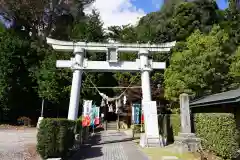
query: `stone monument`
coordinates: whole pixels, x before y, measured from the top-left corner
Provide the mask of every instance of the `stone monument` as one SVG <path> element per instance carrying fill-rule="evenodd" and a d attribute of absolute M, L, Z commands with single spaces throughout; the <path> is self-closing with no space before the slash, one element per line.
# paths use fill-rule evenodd
<path fill-rule="evenodd" d="M 191 132 L 191 122 L 190 115 L 189 100 L 189 95 L 184 93 L 180 95 L 180 108 L 181 126 L 181 132 L 176 136 L 174 138 L 175 141 L 174 144 L 180 152 L 195 152 L 199 150 L 201 143 L 201 142 L 200 138 L 197 138 L 195 134 Z"/>

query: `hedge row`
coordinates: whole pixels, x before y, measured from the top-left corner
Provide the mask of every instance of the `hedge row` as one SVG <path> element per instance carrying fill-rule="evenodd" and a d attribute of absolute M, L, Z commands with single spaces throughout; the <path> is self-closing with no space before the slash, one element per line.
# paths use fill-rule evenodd
<path fill-rule="evenodd" d="M 230 159 L 236 156 L 237 152 L 238 149 L 239 151 L 239 131 L 238 131 L 234 116 L 233 114 L 207 113 L 199 113 L 194 115 L 194 122 L 196 135 L 202 140 L 202 144 L 203 148 L 212 151 L 218 155 L 219 156 L 225 159 Z M 171 118 L 171 124 L 173 131 L 174 135 L 177 135 L 180 130 L 180 116 L 172 113 Z"/>
<path fill-rule="evenodd" d="M 197 136 L 201 137 L 203 147 L 211 151 L 213 151 L 218 155 L 225 159 L 230 159 L 235 157 L 239 148 L 239 134 L 235 120 L 234 115 L 232 114 L 218 114 L 210 113 L 212 114 L 203 113 L 199 113 L 194 116 L 195 128 Z"/>
<path fill-rule="evenodd" d="M 181 130 L 181 124 L 180 115 L 176 114 L 172 114 L 170 118 L 171 125 L 173 130 L 173 135 L 175 136 L 179 135 L 178 134 Z"/>
<path fill-rule="evenodd" d="M 37 138 L 37 150 L 40 155 L 43 159 L 52 158 L 56 158 L 61 157 L 62 159 L 66 158 L 69 152 L 69 150 L 73 148 L 75 140 L 75 135 L 76 133 L 80 133 L 81 129 L 81 121 L 72 121 L 65 119 L 58 119 L 46 118 L 41 121 L 38 131 Z"/>

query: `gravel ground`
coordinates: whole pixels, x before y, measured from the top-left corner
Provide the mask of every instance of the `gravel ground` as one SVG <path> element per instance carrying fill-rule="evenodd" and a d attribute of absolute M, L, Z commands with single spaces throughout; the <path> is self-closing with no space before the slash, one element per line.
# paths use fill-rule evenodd
<path fill-rule="evenodd" d="M 0 160 L 39 160 L 39 158 L 36 152 L 36 138 L 37 130 L 34 128 L 16 129 L 18 128 L 5 129 L 7 128 L 0 128 Z"/>

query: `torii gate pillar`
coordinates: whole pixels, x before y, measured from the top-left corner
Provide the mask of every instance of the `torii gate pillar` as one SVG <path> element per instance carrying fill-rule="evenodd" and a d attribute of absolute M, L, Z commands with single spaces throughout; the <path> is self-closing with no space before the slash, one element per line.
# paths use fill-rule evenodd
<path fill-rule="evenodd" d="M 70 120 L 76 120 L 78 117 L 79 104 L 80 96 L 81 84 L 82 78 L 82 74 L 83 70 L 78 70 L 73 68 L 73 75 L 71 88 L 70 99 L 69 105 L 68 118 Z M 84 54 L 84 50 L 81 48 L 76 47 L 75 49 L 74 47 L 75 61 L 78 65 L 82 67 L 83 66 Z"/>
<path fill-rule="evenodd" d="M 149 66 L 149 62 L 148 58 L 149 52 L 148 50 L 141 49 L 139 52 L 140 61 L 141 65 L 141 77 L 142 93 L 142 100 L 145 101 L 151 101 L 151 95 L 150 78 L 150 72 L 151 70 Z"/>

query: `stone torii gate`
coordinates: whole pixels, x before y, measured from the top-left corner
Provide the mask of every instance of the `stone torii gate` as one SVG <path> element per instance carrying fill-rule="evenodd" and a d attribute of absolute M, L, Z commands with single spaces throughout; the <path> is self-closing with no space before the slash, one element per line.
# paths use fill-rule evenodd
<path fill-rule="evenodd" d="M 59 51 L 65 51 L 72 52 L 76 56 L 68 60 L 57 60 L 56 65 L 57 68 L 71 68 L 73 71 L 73 75 L 69 106 L 68 119 L 72 120 L 76 120 L 78 115 L 79 102 L 82 77 L 83 70 L 89 72 L 89 71 L 98 72 L 141 72 L 142 96 L 142 102 L 151 102 L 150 72 L 154 69 L 166 69 L 166 62 L 154 62 L 148 58 L 149 54 L 153 53 L 166 52 L 170 52 L 171 48 L 175 46 L 176 42 L 172 42 L 158 45 L 154 44 L 153 45 L 147 44 L 132 44 L 110 43 L 97 43 L 75 42 L 70 42 L 55 40 L 47 37 L 47 43 L 52 45 L 53 49 Z M 86 51 L 89 52 L 95 52 L 96 54 L 100 52 L 106 52 L 106 61 L 90 61 L 84 57 Z M 136 53 L 140 56 L 135 62 L 129 61 L 118 61 L 118 54 L 122 52 L 127 52 Z M 144 115 L 145 113 L 145 108 L 143 104 Z M 147 117 L 144 122 L 148 123 Z M 158 126 L 156 123 L 156 129 Z M 154 125 L 153 123 L 149 125 Z M 146 130 L 146 124 L 145 127 Z"/>

